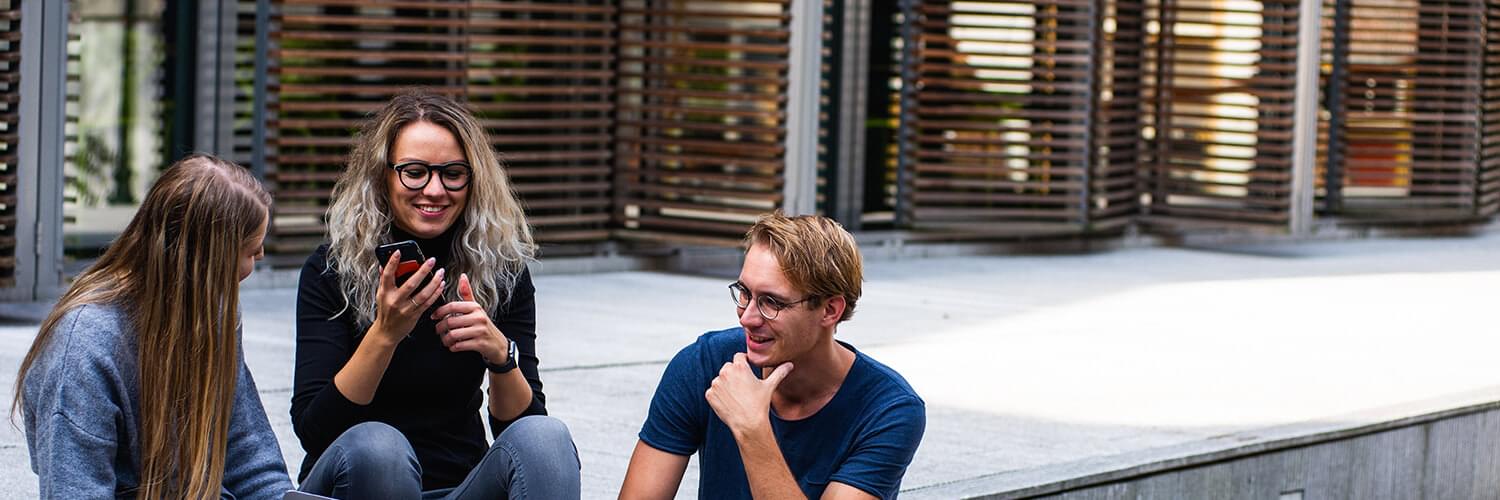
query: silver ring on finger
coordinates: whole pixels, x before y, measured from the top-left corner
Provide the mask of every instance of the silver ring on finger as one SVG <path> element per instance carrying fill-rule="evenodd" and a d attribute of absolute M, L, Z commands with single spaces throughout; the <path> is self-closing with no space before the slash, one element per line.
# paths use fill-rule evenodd
<path fill-rule="evenodd" d="M 415 307 L 416 307 L 420 308 L 420 304 L 416 303 L 414 299 L 410 298 L 409 297 L 409 302 Z"/>

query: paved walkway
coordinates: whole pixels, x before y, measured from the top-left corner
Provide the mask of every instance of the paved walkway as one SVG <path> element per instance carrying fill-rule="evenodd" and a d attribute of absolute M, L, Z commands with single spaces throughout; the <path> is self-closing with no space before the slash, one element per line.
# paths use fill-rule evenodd
<path fill-rule="evenodd" d="M 1083 255 L 957 257 L 868 262 L 865 294 L 854 320 L 842 327 L 838 336 L 902 372 L 929 404 L 927 435 L 903 484 L 906 498 L 950 498 L 958 492 L 1045 483 L 1075 474 L 1138 464 L 1145 460 L 1254 442 L 1274 430 L 1306 425 L 1355 425 L 1374 410 L 1398 406 L 1423 411 L 1457 404 L 1454 395 L 1490 394 L 1500 383 L 1493 360 L 1500 347 L 1494 310 L 1500 284 L 1500 233 L 1458 238 L 1324 242 L 1213 249 L 1138 248 Z M 703 332 L 735 324 L 723 277 L 637 272 L 541 276 L 537 277 L 540 350 L 550 411 L 570 425 L 582 455 L 585 498 L 614 498 L 657 379 L 671 355 Z M 288 422 L 295 290 L 247 290 L 243 295 L 247 357 L 292 470 L 303 458 Z M 36 496 L 23 433 L 7 425 L 0 432 L 0 490 L 7 498 Z M 0 324 L 0 402 L 8 408 L 14 371 L 35 330 L 35 324 Z M 696 474 L 691 469 L 678 496 L 691 497 L 696 490 Z"/>

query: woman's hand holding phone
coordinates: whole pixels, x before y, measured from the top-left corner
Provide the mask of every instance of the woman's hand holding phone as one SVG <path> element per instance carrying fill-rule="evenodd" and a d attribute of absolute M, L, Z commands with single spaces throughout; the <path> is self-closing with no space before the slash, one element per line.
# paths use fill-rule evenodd
<path fill-rule="evenodd" d="M 371 327 L 372 332 L 393 343 L 398 342 L 412 331 L 422 314 L 440 298 L 445 285 L 445 270 L 439 268 L 431 280 L 426 279 L 436 265 L 435 259 L 428 258 L 416 272 L 412 274 L 399 286 L 396 282 L 401 254 L 397 251 L 392 253 L 382 267 L 377 292 L 377 310 L 375 324 Z"/>
<path fill-rule="evenodd" d="M 460 300 L 447 303 L 437 309 L 430 317 L 437 321 L 436 332 L 444 346 L 453 352 L 466 351 L 476 351 L 490 364 L 503 364 L 508 361 L 506 357 L 510 341 L 493 323 L 483 306 L 476 302 L 467 274 L 461 274 L 458 284 L 458 293 Z"/>

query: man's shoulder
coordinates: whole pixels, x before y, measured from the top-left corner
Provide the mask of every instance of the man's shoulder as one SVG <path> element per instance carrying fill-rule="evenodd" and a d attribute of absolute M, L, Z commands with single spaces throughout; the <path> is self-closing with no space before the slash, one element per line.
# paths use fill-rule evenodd
<path fill-rule="evenodd" d="M 925 403 L 902 375 L 894 369 L 863 352 L 856 350 L 857 362 L 863 367 L 856 372 L 863 378 L 858 385 L 863 393 L 861 398 L 876 404 L 877 407 L 882 407 L 915 405 L 916 407 L 925 408 Z"/>
<path fill-rule="evenodd" d="M 692 343 L 682 349 L 684 353 L 690 352 L 695 355 L 706 359 L 728 361 L 738 352 L 744 352 L 745 348 L 743 328 L 738 326 L 721 330 L 703 333 Z"/>
<path fill-rule="evenodd" d="M 742 352 L 745 348 L 742 330 L 739 326 L 727 329 L 707 332 L 700 335 L 692 342 L 680 349 L 674 356 L 667 369 L 669 378 L 689 377 L 696 373 L 701 375 L 716 372 L 717 366 L 732 359 L 735 352 Z"/>

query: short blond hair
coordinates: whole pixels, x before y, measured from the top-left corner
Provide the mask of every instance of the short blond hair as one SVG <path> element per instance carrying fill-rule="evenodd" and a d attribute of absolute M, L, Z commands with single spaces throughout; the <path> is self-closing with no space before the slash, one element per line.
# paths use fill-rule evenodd
<path fill-rule="evenodd" d="M 778 210 L 761 216 L 746 233 L 744 244 L 747 249 L 757 244 L 763 245 L 776 256 L 782 271 L 793 286 L 817 300 L 808 300 L 808 307 L 816 307 L 824 299 L 842 295 L 847 305 L 839 321 L 846 321 L 851 318 L 862 292 L 862 259 L 853 236 L 837 222 L 826 217 L 811 215 L 787 217 Z"/>

